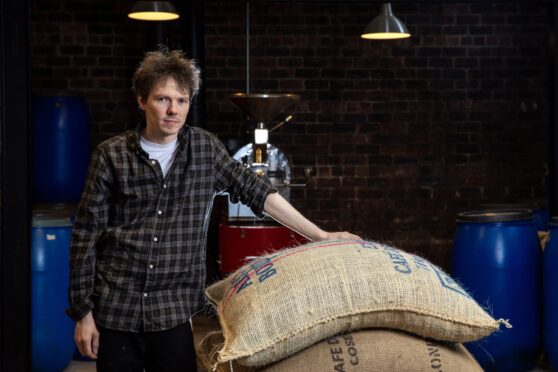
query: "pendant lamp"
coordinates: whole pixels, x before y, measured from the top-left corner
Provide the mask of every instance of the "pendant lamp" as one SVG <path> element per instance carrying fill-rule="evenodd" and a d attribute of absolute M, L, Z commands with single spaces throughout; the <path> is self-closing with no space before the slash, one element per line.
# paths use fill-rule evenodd
<path fill-rule="evenodd" d="M 152 21 L 166 21 L 178 19 L 179 15 L 174 6 L 168 1 L 152 1 L 138 0 L 133 6 L 127 17 L 137 20 Z"/>
<path fill-rule="evenodd" d="M 393 15 L 390 3 L 383 3 L 380 14 L 373 19 L 366 27 L 362 33 L 361 38 L 368 39 L 396 39 L 407 38 L 411 36 L 407 28 L 402 21 Z"/>

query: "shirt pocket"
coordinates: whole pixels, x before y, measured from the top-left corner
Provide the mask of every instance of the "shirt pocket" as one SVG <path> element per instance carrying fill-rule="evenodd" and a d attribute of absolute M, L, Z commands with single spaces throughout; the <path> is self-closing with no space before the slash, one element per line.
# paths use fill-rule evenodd
<path fill-rule="evenodd" d="M 144 220 L 155 208 L 162 188 L 158 184 L 143 182 L 125 182 L 120 188 L 116 205 L 118 205 L 118 210 L 117 212 L 123 225 L 133 224 Z"/>

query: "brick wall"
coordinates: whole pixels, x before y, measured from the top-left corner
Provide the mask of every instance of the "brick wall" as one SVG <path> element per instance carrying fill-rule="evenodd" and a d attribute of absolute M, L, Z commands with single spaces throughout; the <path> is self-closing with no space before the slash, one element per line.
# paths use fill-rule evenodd
<path fill-rule="evenodd" d="M 47 94 L 78 93 L 83 95 L 88 105 L 92 122 L 93 145 L 115 134 L 135 126 L 140 118 L 139 112 L 131 90 L 131 77 L 144 52 L 153 49 L 155 32 L 153 24 L 131 20 L 126 17 L 133 2 L 105 0 L 40 0 L 31 2 L 30 33 L 31 90 L 34 95 Z M 173 45 L 178 45 L 181 37 L 176 23 L 171 23 Z"/>
<path fill-rule="evenodd" d="M 411 39 L 400 41 L 367 41 L 359 38 L 360 32 L 379 10 L 379 5 L 345 4 L 296 4 L 259 2 L 250 6 L 251 92 L 288 92 L 301 94 L 301 103 L 293 110 L 294 120 L 272 135 L 270 140 L 290 156 L 297 179 L 304 183 L 304 167 L 315 170 L 306 190 L 296 190 L 293 203 L 313 220 L 330 229 L 350 229 L 370 238 L 385 240 L 411 251 L 419 251 L 447 268 L 456 212 L 473 208 L 481 201 L 539 197 L 547 197 L 548 68 L 547 51 L 549 10 L 540 5 L 485 4 L 393 4 L 394 13 L 404 21 L 413 34 Z M 235 128 L 242 127 L 243 117 L 224 99 L 230 92 L 245 90 L 244 9 L 241 2 L 206 2 L 206 44 L 209 126 L 224 136 L 235 135 Z"/>
<path fill-rule="evenodd" d="M 422 254 L 447 268 L 457 212 L 473 208 L 482 201 L 547 198 L 548 168 L 549 76 L 548 36 L 551 10 L 540 4 L 393 4 L 394 12 L 413 33 L 412 39 L 395 41 L 372 41 L 360 39 L 360 32 L 379 10 L 378 4 L 354 3 L 298 3 L 257 1 L 251 2 L 250 92 L 288 92 L 301 94 L 301 101 L 292 111 L 293 121 L 272 134 L 270 140 L 290 157 L 296 182 L 307 182 L 307 188 L 293 190 L 293 204 L 318 224 L 330 229 L 347 229 L 372 239 L 379 239 Z M 31 49 L 33 91 L 76 90 L 84 93 L 91 110 L 95 142 L 136 124 L 138 116 L 129 88 L 130 77 L 146 45 L 147 26 L 127 19 L 128 2 L 39 0 L 32 2 Z M 247 141 L 245 118 L 226 98 L 229 94 L 246 90 L 245 47 L 245 1 L 205 0 L 207 127 L 225 140 L 232 138 Z M 171 45 L 180 46 L 177 25 L 171 27 Z M 310 179 L 303 177 L 306 167 L 314 172 Z"/>

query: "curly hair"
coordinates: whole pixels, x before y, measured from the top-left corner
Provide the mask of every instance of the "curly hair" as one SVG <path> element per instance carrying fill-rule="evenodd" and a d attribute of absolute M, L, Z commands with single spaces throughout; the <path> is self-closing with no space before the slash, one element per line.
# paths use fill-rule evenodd
<path fill-rule="evenodd" d="M 200 69 L 194 60 L 187 59 L 182 51 L 178 50 L 170 51 L 155 51 L 147 52 L 144 58 L 134 73 L 132 81 L 132 89 L 135 95 L 139 96 L 143 99 L 147 99 L 150 92 L 155 85 L 165 81 L 169 78 L 173 78 L 177 83 L 178 87 L 189 93 L 190 101 L 198 93 L 201 81 L 201 74 Z"/>

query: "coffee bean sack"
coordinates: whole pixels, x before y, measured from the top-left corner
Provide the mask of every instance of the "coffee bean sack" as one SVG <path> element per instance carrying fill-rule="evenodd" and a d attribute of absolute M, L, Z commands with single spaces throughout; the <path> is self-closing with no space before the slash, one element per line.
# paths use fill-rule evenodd
<path fill-rule="evenodd" d="M 479 372 L 483 370 L 469 352 L 460 343 L 451 343 L 425 339 L 420 337 L 399 331 L 382 329 L 367 329 L 330 337 L 280 361 L 262 368 L 246 367 L 236 364 L 232 361 L 221 364 L 216 364 L 217 356 L 216 352 L 225 340 L 221 332 L 212 332 L 205 337 L 200 346 L 200 356 L 199 366 L 204 371 L 227 372 L 317 372 L 333 371 L 338 372 L 387 371 L 409 371 L 418 372 L 425 371 Z"/>
<path fill-rule="evenodd" d="M 397 329 L 432 339 L 456 342 L 472 341 L 486 336 L 498 329 L 500 323 L 510 324 L 502 320 L 496 321 L 479 306 L 461 286 L 439 268 L 424 259 L 383 244 L 365 241 L 327 241 L 304 245 L 259 257 L 227 278 L 207 288 L 206 295 L 217 309 L 225 340 L 223 347 L 218 352 L 220 362 L 235 360 L 246 366 L 261 366 L 279 360 L 335 334 L 363 328 L 384 328 Z"/>
<path fill-rule="evenodd" d="M 429 340 L 399 331 L 379 329 L 371 329 L 333 336 L 268 367 L 261 370 L 267 372 L 315 372 L 334 371 L 351 372 L 374 371 L 407 371 L 420 372 L 425 371 L 479 372 L 483 370 L 468 351 L 460 343 L 451 343 Z"/>

